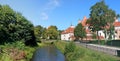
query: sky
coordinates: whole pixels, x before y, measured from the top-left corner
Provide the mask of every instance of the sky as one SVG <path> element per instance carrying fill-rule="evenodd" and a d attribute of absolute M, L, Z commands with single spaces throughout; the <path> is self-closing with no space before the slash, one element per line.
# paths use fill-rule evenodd
<path fill-rule="evenodd" d="M 0 4 L 3 5 L 8 5 L 14 10 L 18 12 L 22 13 L 22 15 L 26 17 L 30 22 L 34 24 L 34 26 L 40 25 L 44 27 L 47 27 L 53 25 L 58 26 L 56 27 L 60 30 L 64 30 L 70 26 L 72 24 L 74 26 L 76 26 L 78 24 L 78 20 L 82 20 L 85 15 L 88 19 L 89 17 L 90 11 L 90 7 L 94 5 L 97 1 L 98 2 L 102 0 L 0 0 Z M 120 0 L 105 0 L 106 5 L 110 6 L 108 7 L 114 10 L 117 14 L 120 14 Z"/>

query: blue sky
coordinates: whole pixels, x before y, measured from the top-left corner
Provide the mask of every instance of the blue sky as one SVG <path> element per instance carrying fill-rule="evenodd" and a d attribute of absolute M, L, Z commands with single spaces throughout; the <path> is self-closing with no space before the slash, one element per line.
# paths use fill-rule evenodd
<path fill-rule="evenodd" d="M 34 24 L 34 26 L 38 25 L 42 25 L 43 27 L 47 27 L 51 25 L 53 25 L 57 26 L 59 30 L 63 30 L 69 27 L 71 24 L 75 26 L 77 25 L 79 19 L 82 20 L 84 16 L 87 16 L 88 19 L 90 11 L 91 10 L 89 10 L 91 6 L 95 4 L 95 3 L 101 1 L 99 0 L 0 0 L 0 4 L 3 4 L 1 5 L 6 4 L 10 6 L 10 7 L 16 11 L 17 11 L 23 14 L 23 16 L 24 16 L 30 21 Z M 120 14 L 120 0 L 105 0 L 105 2 L 109 7 L 110 8 L 116 11 L 117 14 Z"/>

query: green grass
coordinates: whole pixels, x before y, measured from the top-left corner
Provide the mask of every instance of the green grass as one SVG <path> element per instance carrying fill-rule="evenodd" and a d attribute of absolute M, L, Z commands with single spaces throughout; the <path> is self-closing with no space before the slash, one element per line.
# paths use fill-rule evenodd
<path fill-rule="evenodd" d="M 79 46 L 76 45 L 76 47 L 73 52 L 71 52 L 65 55 L 67 61 L 120 61 L 120 59 L 117 57 L 106 54 L 99 52 L 88 49 L 83 47 Z M 69 44 L 69 42 L 60 41 L 56 41 L 58 42 L 55 42 L 55 46 L 62 51 L 63 55 L 64 54 L 66 49 L 65 49 L 67 44 Z"/>
<path fill-rule="evenodd" d="M 68 61 L 120 61 L 120 59 L 116 57 L 112 56 L 99 52 L 84 48 L 85 47 L 77 46 L 75 44 L 75 47 L 73 43 L 61 41 L 56 41 L 55 43 L 54 41 L 55 46 L 64 54 L 65 54 L 65 56 L 67 60 Z M 7 43 L 3 45 L 0 45 L 0 50 L 3 50 L 1 51 L 0 52 L 0 61 L 14 61 L 14 57 L 13 59 L 11 55 L 10 56 L 11 50 L 12 48 L 12 51 L 18 52 L 18 53 L 22 51 L 25 52 L 25 57 L 17 61 L 30 61 L 30 58 L 31 60 L 33 54 L 36 49 L 41 47 L 44 46 L 51 44 L 49 42 L 45 43 L 38 43 L 39 46 L 37 47 L 31 47 L 25 46 L 23 42 L 16 41 L 18 42 L 15 42 L 11 44 L 12 43 Z"/>

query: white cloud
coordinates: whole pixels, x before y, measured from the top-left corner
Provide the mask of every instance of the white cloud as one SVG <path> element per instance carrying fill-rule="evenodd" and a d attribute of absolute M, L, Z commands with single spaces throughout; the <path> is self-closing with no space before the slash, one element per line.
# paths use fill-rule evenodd
<path fill-rule="evenodd" d="M 47 10 L 52 10 L 59 6 L 60 4 L 59 5 L 59 0 L 49 0 L 49 1 L 46 5 L 44 9 Z"/>
<path fill-rule="evenodd" d="M 56 6 L 59 6 L 59 0 L 53 0 L 53 4 Z"/>
<path fill-rule="evenodd" d="M 42 21 L 43 20 L 48 20 L 48 15 L 44 12 L 42 12 L 40 17 Z"/>
<path fill-rule="evenodd" d="M 44 7 L 41 13 L 39 14 L 41 14 L 40 18 L 43 20 L 48 20 L 49 16 L 49 13 L 53 11 L 52 10 L 56 9 L 60 4 L 59 0 L 47 0 L 49 1 L 45 4 L 46 5 L 42 7 Z"/>

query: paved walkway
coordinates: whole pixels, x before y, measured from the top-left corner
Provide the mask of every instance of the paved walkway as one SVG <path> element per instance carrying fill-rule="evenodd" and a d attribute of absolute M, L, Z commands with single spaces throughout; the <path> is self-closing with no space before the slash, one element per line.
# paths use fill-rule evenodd
<path fill-rule="evenodd" d="M 107 46 L 103 45 L 91 44 L 82 43 L 78 42 L 74 42 L 78 45 L 83 46 L 90 49 L 102 52 L 112 55 L 119 56 L 120 58 L 120 48 L 116 47 Z"/>

